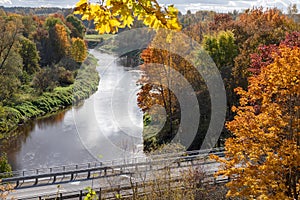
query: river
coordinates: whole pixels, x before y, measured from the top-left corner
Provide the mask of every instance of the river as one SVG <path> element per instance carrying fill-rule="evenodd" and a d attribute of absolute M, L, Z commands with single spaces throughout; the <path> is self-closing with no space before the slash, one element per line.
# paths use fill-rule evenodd
<path fill-rule="evenodd" d="M 16 130 L 19 134 L 19 136 L 8 141 L 3 141 L 1 145 L 4 147 L 8 155 L 8 159 L 14 170 L 22 170 L 91 162 L 97 160 L 103 161 L 143 155 L 142 150 L 142 113 L 137 105 L 137 94 L 139 87 L 136 82 L 140 75 L 138 70 L 124 67 L 119 65 L 116 61 L 116 57 L 93 50 L 91 52 L 99 60 L 97 69 L 101 77 L 98 90 L 80 106 L 76 106 L 46 118 L 31 121 L 26 124 L 21 126 Z"/>

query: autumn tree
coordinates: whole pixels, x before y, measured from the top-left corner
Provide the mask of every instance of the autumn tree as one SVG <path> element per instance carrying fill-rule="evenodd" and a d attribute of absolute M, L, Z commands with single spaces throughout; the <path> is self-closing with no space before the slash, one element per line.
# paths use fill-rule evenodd
<path fill-rule="evenodd" d="M 280 55 L 280 51 L 279 46 L 283 45 L 291 48 L 295 47 L 299 47 L 300 48 L 300 31 L 296 31 L 291 33 L 287 33 L 285 39 L 281 41 L 279 45 L 274 44 L 268 45 L 262 45 L 258 47 L 258 51 L 257 52 L 250 55 L 251 59 L 251 64 L 249 68 L 247 69 L 254 75 L 258 75 L 260 72 L 261 68 L 262 68 L 270 64 L 274 61 L 274 55 L 272 54 Z"/>
<path fill-rule="evenodd" d="M 50 16 L 46 18 L 44 24 L 45 28 L 48 30 L 55 27 L 56 24 L 58 24 L 62 25 L 66 27 L 63 21 L 65 20 L 61 18 L 63 17 L 62 16 L 60 17 L 58 17 Z"/>
<path fill-rule="evenodd" d="M 299 166 L 300 160 L 300 92 L 299 88 L 300 78 L 300 51 L 299 47 L 289 47 L 282 44 L 279 48 L 279 53 L 274 53 L 273 62 L 270 64 L 261 68 L 260 73 L 253 77 L 249 78 L 249 83 L 248 90 L 244 90 L 240 88 L 235 89 L 240 97 L 240 106 L 232 108 L 237 114 L 234 119 L 226 124 L 227 128 L 232 132 L 234 137 L 227 140 L 225 146 L 227 158 L 223 159 L 212 156 L 224 164 L 218 173 L 233 178 L 227 185 L 229 188 L 228 196 L 232 197 L 236 196 L 249 199 L 299 199 L 300 189 L 300 170 Z"/>
<path fill-rule="evenodd" d="M 183 104 L 177 99 L 184 94 L 184 101 L 191 102 L 192 95 L 188 92 L 186 80 L 193 89 L 193 92 L 198 100 L 201 114 L 200 124 L 194 124 L 189 127 L 195 126 L 199 127 L 196 137 L 192 145 L 188 147 L 195 149 L 200 148 L 207 129 L 210 113 L 210 100 L 207 88 L 203 79 L 193 64 L 188 61 L 183 55 L 191 55 L 195 59 L 193 52 L 196 51 L 191 44 L 190 38 L 188 39 L 181 36 L 182 40 L 177 40 L 171 37 L 167 40 L 169 31 L 159 30 L 147 49 L 142 52 L 141 57 L 144 63 L 141 67 L 143 74 L 139 81 L 142 85 L 140 92 L 138 94 L 138 100 L 140 108 L 146 113 L 152 116 L 150 120 L 154 126 L 161 123 L 165 119 L 165 124 L 161 130 L 156 130 L 144 129 L 146 137 L 144 146 L 147 151 L 149 146 L 155 148 L 155 144 L 159 145 L 170 142 L 176 134 L 188 135 L 190 130 L 181 131 L 179 126 L 182 121 L 181 117 Z M 191 118 L 195 117 L 196 112 L 188 114 Z M 165 109 L 165 114 L 160 112 L 160 108 Z M 147 138 L 151 135 L 152 138 Z M 154 105 L 159 105 L 158 107 Z"/>
<path fill-rule="evenodd" d="M 251 54 L 256 52 L 258 46 L 263 45 L 275 44 L 279 44 L 285 37 L 286 32 L 291 32 L 297 30 L 298 25 L 291 19 L 281 13 L 281 11 L 277 9 L 268 9 L 264 12 L 263 8 L 248 10 L 240 15 L 237 21 L 229 24 L 236 38 L 236 43 L 238 44 L 239 52 L 238 56 L 234 59 L 235 65 L 233 71 L 233 75 L 235 79 L 236 88 L 239 86 L 245 89 L 247 88 L 247 80 L 251 73 L 247 70 L 251 62 L 250 55 Z"/>
<path fill-rule="evenodd" d="M 64 25 L 56 24 L 54 28 L 55 32 L 54 33 L 54 39 L 53 37 L 55 44 L 55 50 L 57 50 L 58 54 L 60 54 L 61 57 L 66 56 L 69 54 L 69 49 L 71 45 L 70 42 L 70 38 L 68 33 Z"/>
<path fill-rule="evenodd" d="M 152 118 L 152 123 L 156 124 L 160 124 L 162 120 L 166 117 L 165 122 L 164 128 L 159 132 L 153 131 L 157 134 L 152 134 L 152 138 L 145 139 L 145 150 L 150 150 L 150 148 L 155 148 L 156 145 L 160 145 L 166 142 L 170 142 L 173 137 L 178 127 L 179 117 L 179 106 L 176 97 L 170 88 L 171 84 L 175 84 L 176 77 L 170 73 L 171 67 L 175 67 L 176 63 L 172 62 L 171 57 L 175 58 L 176 55 L 170 53 L 166 50 L 162 50 L 153 48 L 151 48 L 151 44 L 147 49 L 142 52 L 141 57 L 145 63 L 141 66 L 141 70 L 145 73 L 144 74 L 139 81 L 142 85 L 140 92 L 138 94 L 138 104 L 141 109 L 146 113 L 156 116 Z M 166 115 L 164 116 L 160 116 L 159 110 L 155 109 L 153 105 L 159 105 L 165 109 Z M 154 81 L 148 81 L 150 80 L 156 80 Z M 148 136 L 144 137 L 147 138 Z"/>
<path fill-rule="evenodd" d="M 20 30 L 22 27 L 22 23 L 19 18 L 12 16 L 8 17 L 1 17 L 0 20 L 0 25 L 1 23 L 0 30 L 0 56 L 1 60 L 0 65 L 0 69 L 3 68 L 3 67 L 9 56 L 9 55 L 13 50 L 18 42 L 21 31 Z"/>
<path fill-rule="evenodd" d="M 21 44 L 21 48 L 20 46 L 19 52 L 22 58 L 23 62 L 23 70 L 29 74 L 33 74 L 39 70 L 39 59 L 40 59 L 35 43 L 28 39 L 24 37 L 23 37 L 20 42 Z"/>
<path fill-rule="evenodd" d="M 210 35 L 206 35 L 204 36 L 203 45 L 204 49 L 208 51 L 209 54 L 212 58 L 221 72 L 230 71 L 233 66 L 233 62 L 238 53 L 237 45 L 235 43 L 235 37 L 232 31 L 223 31 Z M 227 78 L 231 74 L 226 74 Z M 225 78 L 225 74 L 223 74 L 223 78 Z M 226 67 L 226 70 L 222 69 Z"/>
<path fill-rule="evenodd" d="M 77 38 L 78 37 L 82 39 L 84 35 L 85 30 L 85 26 L 83 24 L 81 20 L 80 20 L 75 16 L 71 14 L 66 17 L 66 23 L 67 21 L 66 25 L 70 28 L 71 33 L 71 37 Z"/>
<path fill-rule="evenodd" d="M 210 32 L 216 32 L 223 31 L 232 30 L 233 28 L 234 21 L 231 15 L 229 14 L 220 14 L 216 13 L 214 16 L 213 20 L 210 22 L 209 23 L 209 28 Z"/>
<path fill-rule="evenodd" d="M 0 15 L 1 17 L 6 16 L 8 15 L 6 13 L 3 9 L 2 7 L 0 10 Z"/>
<path fill-rule="evenodd" d="M 70 52 L 72 59 L 79 63 L 81 63 L 86 59 L 87 55 L 87 48 L 85 43 L 84 40 L 83 40 L 79 38 L 72 38 L 72 45 L 70 51 Z"/>
<path fill-rule="evenodd" d="M 50 61 L 51 62 L 55 64 L 57 63 L 63 58 L 69 55 L 71 46 L 70 39 L 69 35 L 65 26 L 58 23 L 51 28 L 49 30 L 48 46 L 46 48 L 50 51 L 48 56 Z"/>
<path fill-rule="evenodd" d="M 14 93 L 18 88 L 20 84 L 19 76 L 21 76 L 22 72 L 22 59 L 17 50 L 19 44 L 20 32 L 21 27 L 22 29 L 22 24 L 19 18 L 12 16 L 7 17 L 0 17 L 0 74 L 0 78 L 1 82 L 0 87 L 0 100 L 2 101 L 11 98 Z"/>
<path fill-rule="evenodd" d="M 205 35 L 202 43 L 203 47 L 208 53 L 214 61 L 220 72 L 225 86 L 227 99 L 227 120 L 232 119 L 233 115 L 231 108 L 234 104 L 235 100 L 234 91 L 234 85 L 232 73 L 234 65 L 234 60 L 238 54 L 238 47 L 235 43 L 235 37 L 232 31 L 221 31 L 216 33 Z M 227 137 L 224 133 L 222 136 Z M 227 134 L 224 129 L 225 133 Z"/>
<path fill-rule="evenodd" d="M 36 73 L 34 78 L 33 79 L 33 87 L 40 93 L 47 91 L 51 91 L 57 86 L 58 82 L 58 75 L 56 70 L 54 69 L 56 68 L 52 68 L 46 67 L 48 68 L 43 68 L 37 73 Z"/>
<path fill-rule="evenodd" d="M 37 28 L 37 24 L 34 20 L 32 15 L 27 15 L 29 16 L 22 16 L 22 23 L 24 27 L 22 32 L 23 36 L 29 39 L 33 39 L 33 35 L 35 32 Z"/>
<path fill-rule="evenodd" d="M 200 22 L 187 27 L 182 31 L 190 37 L 197 41 L 197 42 L 202 43 L 204 36 L 204 35 L 208 33 L 209 31 L 210 24 L 208 22 L 204 21 L 205 22 Z"/>
<path fill-rule="evenodd" d="M 6 153 L 2 153 L 0 157 L 0 173 L 7 173 L 12 172 L 12 170 L 11 166 L 8 162 L 7 154 Z M 0 178 L 3 178 L 8 176 L 3 175 L 5 176 L 0 176 Z"/>

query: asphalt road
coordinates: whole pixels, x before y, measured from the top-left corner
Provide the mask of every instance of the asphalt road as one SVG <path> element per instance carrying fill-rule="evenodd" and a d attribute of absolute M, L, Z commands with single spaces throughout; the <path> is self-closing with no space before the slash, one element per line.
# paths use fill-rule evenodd
<path fill-rule="evenodd" d="M 93 179 L 86 179 L 80 176 L 76 177 L 71 183 L 67 181 L 71 179 L 68 176 L 57 180 L 60 182 L 53 185 L 51 180 L 47 180 L 39 181 L 39 185 L 35 186 L 32 186 L 32 183 L 22 183 L 20 187 L 16 189 L 9 195 L 8 200 L 13 198 L 18 199 L 38 199 L 39 196 L 43 197 L 52 196 L 56 194 L 58 197 L 60 193 L 64 194 L 74 192 L 78 193 L 88 187 L 97 188 L 107 188 L 118 187 L 118 185 L 126 185 L 130 184 L 130 177 L 133 182 L 141 182 L 153 178 L 155 173 L 156 175 L 158 171 L 164 172 L 162 167 L 157 166 L 151 170 L 147 170 L 143 169 L 138 171 L 129 168 L 127 172 L 131 172 L 131 175 L 126 174 L 118 175 L 113 176 L 112 174 L 106 177 L 100 176 L 99 178 L 99 174 L 95 174 Z M 199 167 L 208 174 L 212 172 L 217 171 L 219 164 L 215 163 L 204 164 L 204 166 L 202 161 L 197 161 L 192 167 Z M 192 166 L 188 163 L 187 163 L 177 167 L 177 163 L 172 166 L 171 171 L 172 176 L 180 176 L 180 174 L 183 170 L 187 170 L 187 169 Z"/>

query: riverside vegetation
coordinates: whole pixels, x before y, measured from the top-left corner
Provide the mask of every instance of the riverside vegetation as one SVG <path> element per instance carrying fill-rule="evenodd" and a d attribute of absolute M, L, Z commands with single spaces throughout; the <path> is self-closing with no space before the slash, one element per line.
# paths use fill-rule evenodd
<path fill-rule="evenodd" d="M 85 28 L 81 21 L 71 14 L 64 16 L 60 14 L 40 15 L 41 16 L 29 15 L 22 15 L 10 13 L 0 10 L 1 32 L 0 47 L 0 75 L 1 81 L 0 100 L 0 139 L 11 135 L 11 131 L 19 124 L 25 123 L 28 120 L 46 115 L 63 109 L 86 98 L 97 90 L 99 79 L 96 69 L 97 61 L 93 56 L 87 54 L 87 48 L 83 39 Z"/>

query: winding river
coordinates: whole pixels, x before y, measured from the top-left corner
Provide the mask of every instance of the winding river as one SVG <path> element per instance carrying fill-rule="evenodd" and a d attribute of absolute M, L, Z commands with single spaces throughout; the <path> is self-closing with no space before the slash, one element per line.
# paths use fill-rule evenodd
<path fill-rule="evenodd" d="M 139 87 L 136 82 L 140 75 L 138 70 L 124 67 L 119 65 L 116 61 L 116 57 L 94 50 L 90 52 L 99 59 L 97 69 L 101 78 L 99 85 L 98 91 L 89 98 L 80 106 L 76 106 L 46 118 L 31 121 L 25 125 L 19 127 L 16 131 L 20 133 L 16 139 L 2 142 L 2 146 L 8 154 L 8 159 L 14 170 L 22 170 L 89 162 L 97 160 L 110 160 L 142 155 L 142 113 L 137 105 L 137 94 Z"/>

